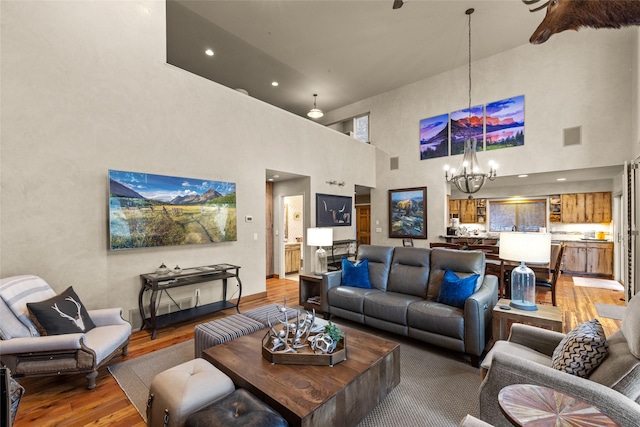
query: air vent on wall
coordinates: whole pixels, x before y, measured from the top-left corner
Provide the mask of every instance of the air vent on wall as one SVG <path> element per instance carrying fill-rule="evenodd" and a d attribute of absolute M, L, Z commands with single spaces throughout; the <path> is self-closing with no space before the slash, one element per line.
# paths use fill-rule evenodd
<path fill-rule="evenodd" d="M 390 170 L 398 170 L 399 168 L 399 157 L 391 157 L 390 160 Z"/>
<path fill-rule="evenodd" d="M 566 128 L 564 130 L 564 135 L 563 146 L 581 145 L 581 125 L 576 127 Z"/>

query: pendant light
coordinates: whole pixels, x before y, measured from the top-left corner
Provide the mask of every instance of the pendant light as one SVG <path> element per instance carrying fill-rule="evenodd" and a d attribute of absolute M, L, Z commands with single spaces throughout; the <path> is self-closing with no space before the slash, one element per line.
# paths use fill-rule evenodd
<path fill-rule="evenodd" d="M 317 94 L 314 94 L 314 107 L 307 114 L 308 117 L 315 119 L 323 117 L 323 112 L 319 109 L 317 108 L 316 103 Z"/>
<path fill-rule="evenodd" d="M 476 148 L 477 140 L 473 137 L 469 127 L 469 133 L 464 145 L 464 152 L 462 162 L 458 169 L 449 169 L 449 165 L 445 166 L 445 178 L 447 182 L 455 184 L 458 190 L 467 194 L 473 194 L 480 190 L 485 183 L 487 179 L 494 180 L 496 176 L 496 165 L 492 162 L 489 163 L 490 168 L 489 173 L 483 173 L 480 168 L 476 154 Z M 475 10 L 472 8 L 468 8 L 465 13 L 468 17 L 468 32 L 469 36 L 468 51 L 468 79 L 469 83 L 468 100 L 468 105 L 469 123 L 471 118 L 471 15 Z"/>

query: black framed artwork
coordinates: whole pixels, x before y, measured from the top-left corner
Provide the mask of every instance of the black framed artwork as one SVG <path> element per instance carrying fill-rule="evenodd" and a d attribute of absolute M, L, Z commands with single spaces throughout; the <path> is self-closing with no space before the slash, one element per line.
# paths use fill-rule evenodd
<path fill-rule="evenodd" d="M 351 226 L 352 206 L 352 197 L 346 196 L 332 195 L 317 193 L 316 196 L 316 227 Z"/>
<path fill-rule="evenodd" d="M 406 189 L 389 190 L 389 238 L 402 238 L 423 239 L 427 239 L 426 214 L 427 187 L 418 187 Z"/>

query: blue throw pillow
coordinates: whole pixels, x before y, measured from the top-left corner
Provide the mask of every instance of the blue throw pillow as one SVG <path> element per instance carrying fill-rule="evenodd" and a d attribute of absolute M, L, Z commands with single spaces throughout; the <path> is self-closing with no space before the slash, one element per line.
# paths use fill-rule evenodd
<path fill-rule="evenodd" d="M 475 287 L 479 276 L 478 274 L 463 278 L 459 278 L 455 273 L 449 270 L 446 270 L 440 286 L 439 295 L 437 299 L 437 302 L 463 309 L 466 299 L 474 293 Z"/>
<path fill-rule="evenodd" d="M 368 259 L 366 258 L 355 264 L 352 263 L 343 257 L 342 260 L 342 278 L 341 285 L 368 289 L 372 288 L 369 278 Z"/>

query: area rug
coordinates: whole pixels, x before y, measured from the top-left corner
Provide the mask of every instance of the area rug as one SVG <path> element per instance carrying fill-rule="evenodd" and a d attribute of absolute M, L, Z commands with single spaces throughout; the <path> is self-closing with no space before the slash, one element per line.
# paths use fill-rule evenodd
<path fill-rule="evenodd" d="M 359 425 L 359 427 L 386 427 L 394 425 L 457 426 L 462 418 L 468 413 L 478 416 L 478 391 L 480 383 L 480 374 L 478 369 L 472 367 L 467 359 L 460 354 L 451 352 L 410 339 L 372 329 L 336 318 L 335 323 L 362 330 L 401 343 L 401 382 Z M 111 366 L 109 370 L 142 417 L 146 421 L 146 402 L 150 382 L 157 373 L 193 358 L 193 340 Z"/>
<path fill-rule="evenodd" d="M 194 340 L 190 340 L 185 342 L 119 363 L 108 367 L 109 371 L 146 423 L 147 420 L 146 413 L 146 407 L 150 385 L 155 375 L 165 370 L 194 358 Z"/>
<path fill-rule="evenodd" d="M 593 278 L 577 277 L 573 277 L 573 282 L 575 286 L 588 287 L 607 289 L 618 291 L 624 291 L 624 287 L 618 282 L 613 280 L 599 279 Z"/>
<path fill-rule="evenodd" d="M 598 303 L 594 303 L 596 309 L 599 316 L 613 319 L 622 320 L 626 307 L 627 306 L 623 306 L 611 304 Z"/>

